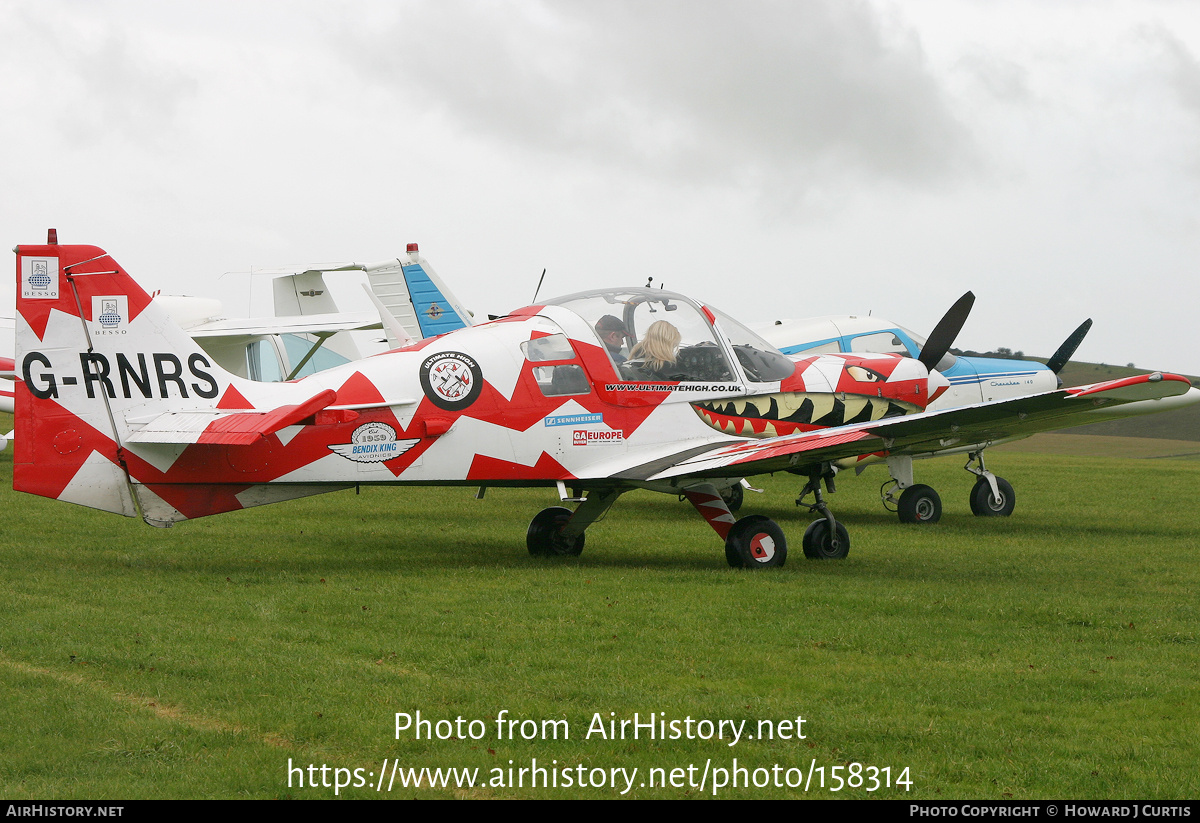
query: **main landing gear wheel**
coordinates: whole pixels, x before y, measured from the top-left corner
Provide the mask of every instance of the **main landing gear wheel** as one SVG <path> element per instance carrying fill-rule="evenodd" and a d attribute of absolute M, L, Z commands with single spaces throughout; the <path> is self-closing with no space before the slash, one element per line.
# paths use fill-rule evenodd
<path fill-rule="evenodd" d="M 527 531 L 527 546 L 530 554 L 534 556 L 579 556 L 585 545 L 585 536 L 581 534 L 571 540 L 562 534 L 562 528 L 572 516 L 572 510 L 562 507 L 549 507 L 538 513 L 532 520 Z"/>
<path fill-rule="evenodd" d="M 910 486 L 904 490 L 899 498 L 897 512 L 900 521 L 906 523 L 932 524 L 939 521 L 942 511 L 942 505 L 940 497 L 934 489 L 928 485 L 918 484 Z"/>
<path fill-rule="evenodd" d="M 822 518 L 812 522 L 806 530 L 803 539 L 803 550 L 806 557 L 812 559 L 839 559 L 844 558 L 849 554 L 850 542 L 847 529 L 840 523 L 836 523 L 831 531 L 829 519 Z"/>
<path fill-rule="evenodd" d="M 727 561 L 731 567 L 757 569 L 783 566 L 786 560 L 787 552 L 786 540 L 782 531 L 774 521 L 762 515 L 751 515 L 737 521 L 730 530 L 726 538 L 725 548 Z"/>
<path fill-rule="evenodd" d="M 1001 477 L 995 477 L 999 498 L 993 495 L 990 483 L 985 477 L 980 477 L 976 482 L 970 494 L 970 507 L 975 516 L 1010 516 L 1015 509 L 1015 492 L 1010 483 Z"/>
<path fill-rule="evenodd" d="M 744 491 L 742 485 L 738 483 L 722 491 L 721 495 L 727 507 L 731 513 L 738 511 L 742 506 L 744 499 Z"/>

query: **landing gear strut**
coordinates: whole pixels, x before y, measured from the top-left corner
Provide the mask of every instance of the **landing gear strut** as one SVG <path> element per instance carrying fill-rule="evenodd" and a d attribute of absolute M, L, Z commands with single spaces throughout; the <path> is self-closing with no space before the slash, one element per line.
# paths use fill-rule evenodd
<path fill-rule="evenodd" d="M 787 551 L 786 540 L 780 527 L 773 520 L 761 515 L 750 515 L 737 521 L 726 536 L 726 559 L 731 567 L 757 569 L 777 567 L 784 565 Z"/>
<path fill-rule="evenodd" d="M 1015 491 L 1008 481 L 987 471 L 984 463 L 982 450 L 970 454 L 964 469 L 978 476 L 970 495 L 970 504 L 973 514 L 977 516 L 1010 516 L 1015 509 Z M 971 465 L 978 462 L 977 468 Z"/>
<path fill-rule="evenodd" d="M 733 568 L 761 569 L 780 567 L 785 564 L 787 555 L 787 543 L 783 532 L 775 522 L 763 515 L 751 515 L 736 521 L 722 493 L 711 483 L 701 483 L 684 489 L 684 496 L 725 542 L 725 553 L 728 564 Z"/>
<path fill-rule="evenodd" d="M 831 511 L 825 502 L 821 488 L 822 480 L 830 493 L 836 492 L 834 478 L 837 469 L 828 463 L 824 463 L 810 474 L 809 479 L 796 501 L 796 505 L 806 507 L 812 512 L 820 513 L 821 518 L 812 522 L 807 529 L 803 538 L 803 549 L 805 556 L 811 559 L 837 559 L 847 557 L 850 546 L 849 536 L 845 527 L 836 521 Z M 805 503 L 804 498 L 811 492 L 814 496 L 814 503 Z"/>
<path fill-rule="evenodd" d="M 885 508 L 896 512 L 902 523 L 935 523 L 940 519 L 942 508 L 940 496 L 931 486 L 913 483 L 912 458 L 908 456 L 888 457 L 888 467 L 892 480 L 883 484 L 880 492 Z M 1015 493 L 1010 483 L 986 470 L 982 447 L 976 451 L 970 452 L 965 470 L 976 475 L 977 479 L 970 493 L 970 507 L 975 516 L 1010 516 L 1015 508 Z"/>
<path fill-rule="evenodd" d="M 940 519 L 942 508 L 940 496 L 931 486 L 913 483 L 912 456 L 895 456 L 888 458 L 887 463 L 891 481 L 885 482 L 880 491 L 885 508 L 896 513 L 902 523 L 929 524 L 935 523 Z M 898 498 L 895 493 L 901 491 Z"/>
<path fill-rule="evenodd" d="M 530 554 L 536 556 L 579 556 L 584 548 L 586 528 L 601 517 L 612 506 L 622 490 L 606 490 L 590 494 L 574 512 L 564 507 L 551 507 L 544 509 L 533 518 L 527 530 L 527 546 Z"/>

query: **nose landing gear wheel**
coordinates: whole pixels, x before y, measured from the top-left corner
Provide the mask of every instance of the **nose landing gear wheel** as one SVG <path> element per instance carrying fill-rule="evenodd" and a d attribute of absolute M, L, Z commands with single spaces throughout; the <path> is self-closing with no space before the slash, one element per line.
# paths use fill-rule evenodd
<path fill-rule="evenodd" d="M 836 528 L 831 530 L 829 520 L 822 518 L 812 522 L 807 529 L 803 538 L 803 549 L 806 557 L 812 559 L 839 559 L 844 558 L 849 554 L 850 542 L 847 529 L 840 523 L 836 523 Z"/>
<path fill-rule="evenodd" d="M 761 515 L 751 515 L 736 522 L 727 535 L 725 547 L 727 561 L 732 568 L 762 569 L 783 566 L 786 560 L 787 552 L 786 540 L 780 527 L 770 519 Z"/>
<path fill-rule="evenodd" d="M 918 484 L 909 487 L 904 490 L 899 498 L 897 511 L 900 521 L 906 523 L 932 524 L 939 520 L 942 512 L 942 505 L 940 497 L 934 489 L 928 485 Z"/>
<path fill-rule="evenodd" d="M 970 494 L 970 504 L 973 514 L 977 516 L 1010 516 L 1015 509 L 1015 491 L 1009 482 L 999 477 L 995 477 L 999 498 L 993 495 L 990 484 L 986 478 L 980 477 L 976 482 Z"/>
<path fill-rule="evenodd" d="M 722 498 L 731 513 L 738 511 L 744 502 L 744 493 L 743 488 L 740 483 L 732 486 L 721 492 Z"/>
<path fill-rule="evenodd" d="M 573 514 L 571 510 L 563 507 L 549 507 L 538 513 L 531 522 L 527 531 L 527 546 L 530 554 L 534 556 L 577 556 L 581 554 L 585 542 L 583 533 L 572 539 L 564 536 L 561 530 Z"/>

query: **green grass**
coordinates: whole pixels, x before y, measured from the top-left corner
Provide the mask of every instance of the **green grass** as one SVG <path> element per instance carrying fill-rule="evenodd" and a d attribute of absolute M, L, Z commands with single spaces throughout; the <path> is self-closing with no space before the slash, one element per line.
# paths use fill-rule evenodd
<path fill-rule="evenodd" d="M 545 490 L 492 490 L 479 502 L 466 489 L 367 489 L 360 496 L 345 492 L 186 523 L 169 530 L 10 491 L 11 450 L 0 456 L 4 598 L 0 607 L 0 680 L 6 695 L 0 733 L 0 794 L 8 798 L 333 797 L 333 788 L 288 788 L 288 761 L 378 772 L 386 757 L 413 766 L 505 768 L 558 760 L 558 767 L 662 769 L 745 766 L 826 767 L 856 763 L 910 773 L 912 790 L 741 788 L 721 792 L 727 797 L 1053 798 L 1193 798 L 1200 794 L 1197 666 L 1200 662 L 1199 461 L 995 453 L 988 465 L 1015 484 L 1018 510 L 1009 520 L 975 519 L 966 504 L 971 479 L 954 459 L 918 463 L 916 477 L 943 492 L 944 520 L 934 527 L 903 527 L 877 503 L 882 470 L 840 478 L 834 508 L 854 543 L 846 561 L 806 562 L 799 548 L 805 520 L 792 504 L 799 480 L 767 477 L 765 495 L 748 494 L 745 511 L 776 517 L 791 540 L 791 558 L 777 573 L 728 570 L 719 540 L 688 505 L 664 496 L 633 492 L 590 530 L 580 559 L 534 559 L 524 549 L 524 526 L 540 507 L 556 503 Z M 679 741 L 584 739 L 594 713 L 742 721 L 805 719 L 803 740 Z M 617 797 L 620 790 L 486 787 L 460 790 L 423 787 L 379 793 L 368 787 L 341 790 L 344 797 Z M 419 710 L 424 718 L 484 720 L 483 739 L 396 740 L 394 714 Z M 568 720 L 568 740 L 497 740 L 494 719 L 502 709 L 513 719 Z M 711 797 L 706 789 L 634 787 L 634 797 Z"/>

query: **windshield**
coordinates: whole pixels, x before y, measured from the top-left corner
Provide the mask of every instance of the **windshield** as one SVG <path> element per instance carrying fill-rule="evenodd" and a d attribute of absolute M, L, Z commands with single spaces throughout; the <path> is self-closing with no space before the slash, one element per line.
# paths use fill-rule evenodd
<path fill-rule="evenodd" d="M 733 379 L 733 371 L 708 319 L 699 306 L 684 296 L 660 290 L 642 289 L 624 289 L 581 293 L 549 301 L 553 305 L 560 305 L 580 315 L 595 331 L 622 380 L 632 381 L 728 381 Z"/>
<path fill-rule="evenodd" d="M 795 367 L 793 362 L 776 348 L 750 329 L 723 312 L 709 307 L 715 314 L 721 329 L 729 340 L 739 361 L 747 375 L 748 379 L 754 382 L 776 382 L 792 375 Z"/>
<path fill-rule="evenodd" d="M 749 379 L 758 382 L 776 381 L 791 375 L 794 367 L 789 359 L 737 321 L 722 313 L 702 306 L 680 294 L 654 289 L 617 289 L 579 293 L 548 301 L 577 313 L 592 326 L 622 379 L 630 381 L 731 381 L 736 373 L 709 317 L 714 315 Z"/>

